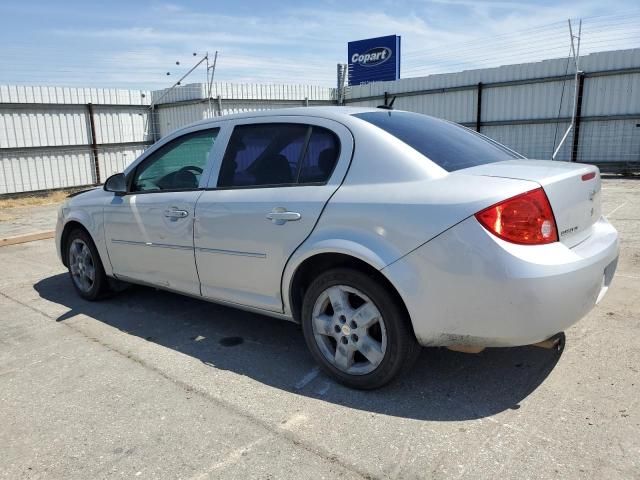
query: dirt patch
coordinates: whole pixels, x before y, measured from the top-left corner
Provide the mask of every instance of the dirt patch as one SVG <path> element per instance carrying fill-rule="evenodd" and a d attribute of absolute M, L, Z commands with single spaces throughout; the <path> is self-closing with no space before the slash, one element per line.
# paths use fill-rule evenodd
<path fill-rule="evenodd" d="M 6 212 L 0 211 L 0 222 L 6 222 L 14 220 L 16 217 Z"/>
<path fill-rule="evenodd" d="M 66 198 L 69 193 L 68 191 L 56 191 L 45 195 L 29 196 L 14 198 L 6 198 L 4 199 L 0 198 L 0 211 L 0 221 L 7 221 L 12 219 L 11 213 L 6 211 L 6 209 L 33 206 L 38 206 L 61 203 Z"/>

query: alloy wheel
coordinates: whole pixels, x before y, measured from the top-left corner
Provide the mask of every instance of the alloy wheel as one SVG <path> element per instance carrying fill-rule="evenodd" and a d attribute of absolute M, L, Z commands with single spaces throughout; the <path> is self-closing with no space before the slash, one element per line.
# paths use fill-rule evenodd
<path fill-rule="evenodd" d="M 71 243 L 69 249 L 69 266 L 72 278 L 78 289 L 84 293 L 89 292 L 93 287 L 95 280 L 95 267 L 92 255 L 88 246 L 83 240 L 76 238 Z"/>
<path fill-rule="evenodd" d="M 312 316 L 312 325 L 315 341 L 326 360 L 340 371 L 353 375 L 362 375 L 370 373 L 378 367 L 384 358 L 387 346 L 387 334 L 383 318 L 377 307 L 365 294 L 354 288 L 344 285 L 336 285 L 328 288 L 319 295 L 314 305 Z"/>

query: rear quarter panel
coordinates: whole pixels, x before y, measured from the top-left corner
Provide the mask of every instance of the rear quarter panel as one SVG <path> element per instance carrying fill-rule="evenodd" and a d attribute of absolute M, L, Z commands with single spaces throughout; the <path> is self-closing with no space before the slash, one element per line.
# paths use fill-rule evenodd
<path fill-rule="evenodd" d="M 534 188 L 538 185 L 528 181 L 500 178 L 451 175 L 434 179 L 390 183 L 368 184 L 350 184 L 348 174 L 345 182 L 331 198 L 311 235 L 295 252 L 288 263 L 283 276 L 283 290 L 290 291 L 293 275 L 300 264 L 314 255 L 322 253 L 342 253 L 359 258 L 379 270 L 396 261 L 458 223 L 481 210 L 501 200 Z M 290 313 L 289 296 L 284 294 L 286 313 Z"/>

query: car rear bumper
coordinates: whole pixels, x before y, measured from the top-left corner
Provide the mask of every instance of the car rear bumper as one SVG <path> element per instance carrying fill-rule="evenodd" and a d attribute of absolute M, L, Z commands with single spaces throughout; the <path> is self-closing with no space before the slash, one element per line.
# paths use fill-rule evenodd
<path fill-rule="evenodd" d="M 481 226 L 474 217 L 470 217 L 394 263 L 381 270 L 397 288 L 408 309 L 418 341 L 425 346 L 467 345 L 480 346 L 515 346 L 536 343 L 566 329 L 588 313 L 605 294 L 615 272 L 619 248 L 617 230 L 603 218 L 594 224 L 590 237 L 571 249 L 559 242 L 538 246 L 527 246 L 508 243 L 492 235 Z"/>

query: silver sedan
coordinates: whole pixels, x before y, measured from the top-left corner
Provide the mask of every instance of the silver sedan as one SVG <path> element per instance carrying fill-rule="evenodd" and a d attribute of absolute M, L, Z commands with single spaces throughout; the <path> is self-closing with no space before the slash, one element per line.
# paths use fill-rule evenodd
<path fill-rule="evenodd" d="M 301 323 L 310 352 L 326 373 L 355 388 L 377 388 L 409 368 L 422 346 L 443 346 L 471 352 L 487 347 L 517 346 L 546 341 L 579 320 L 603 297 L 614 275 L 618 254 L 618 232 L 601 216 L 599 171 L 594 166 L 572 163 L 530 160 L 483 136 L 457 124 L 414 113 L 366 108 L 320 107 L 244 113 L 203 121 L 178 130 L 149 148 L 123 172 L 110 177 L 103 187 L 73 196 L 60 209 L 56 237 L 59 254 L 78 293 L 88 301 L 100 298 L 127 282 L 153 286 Z"/>

